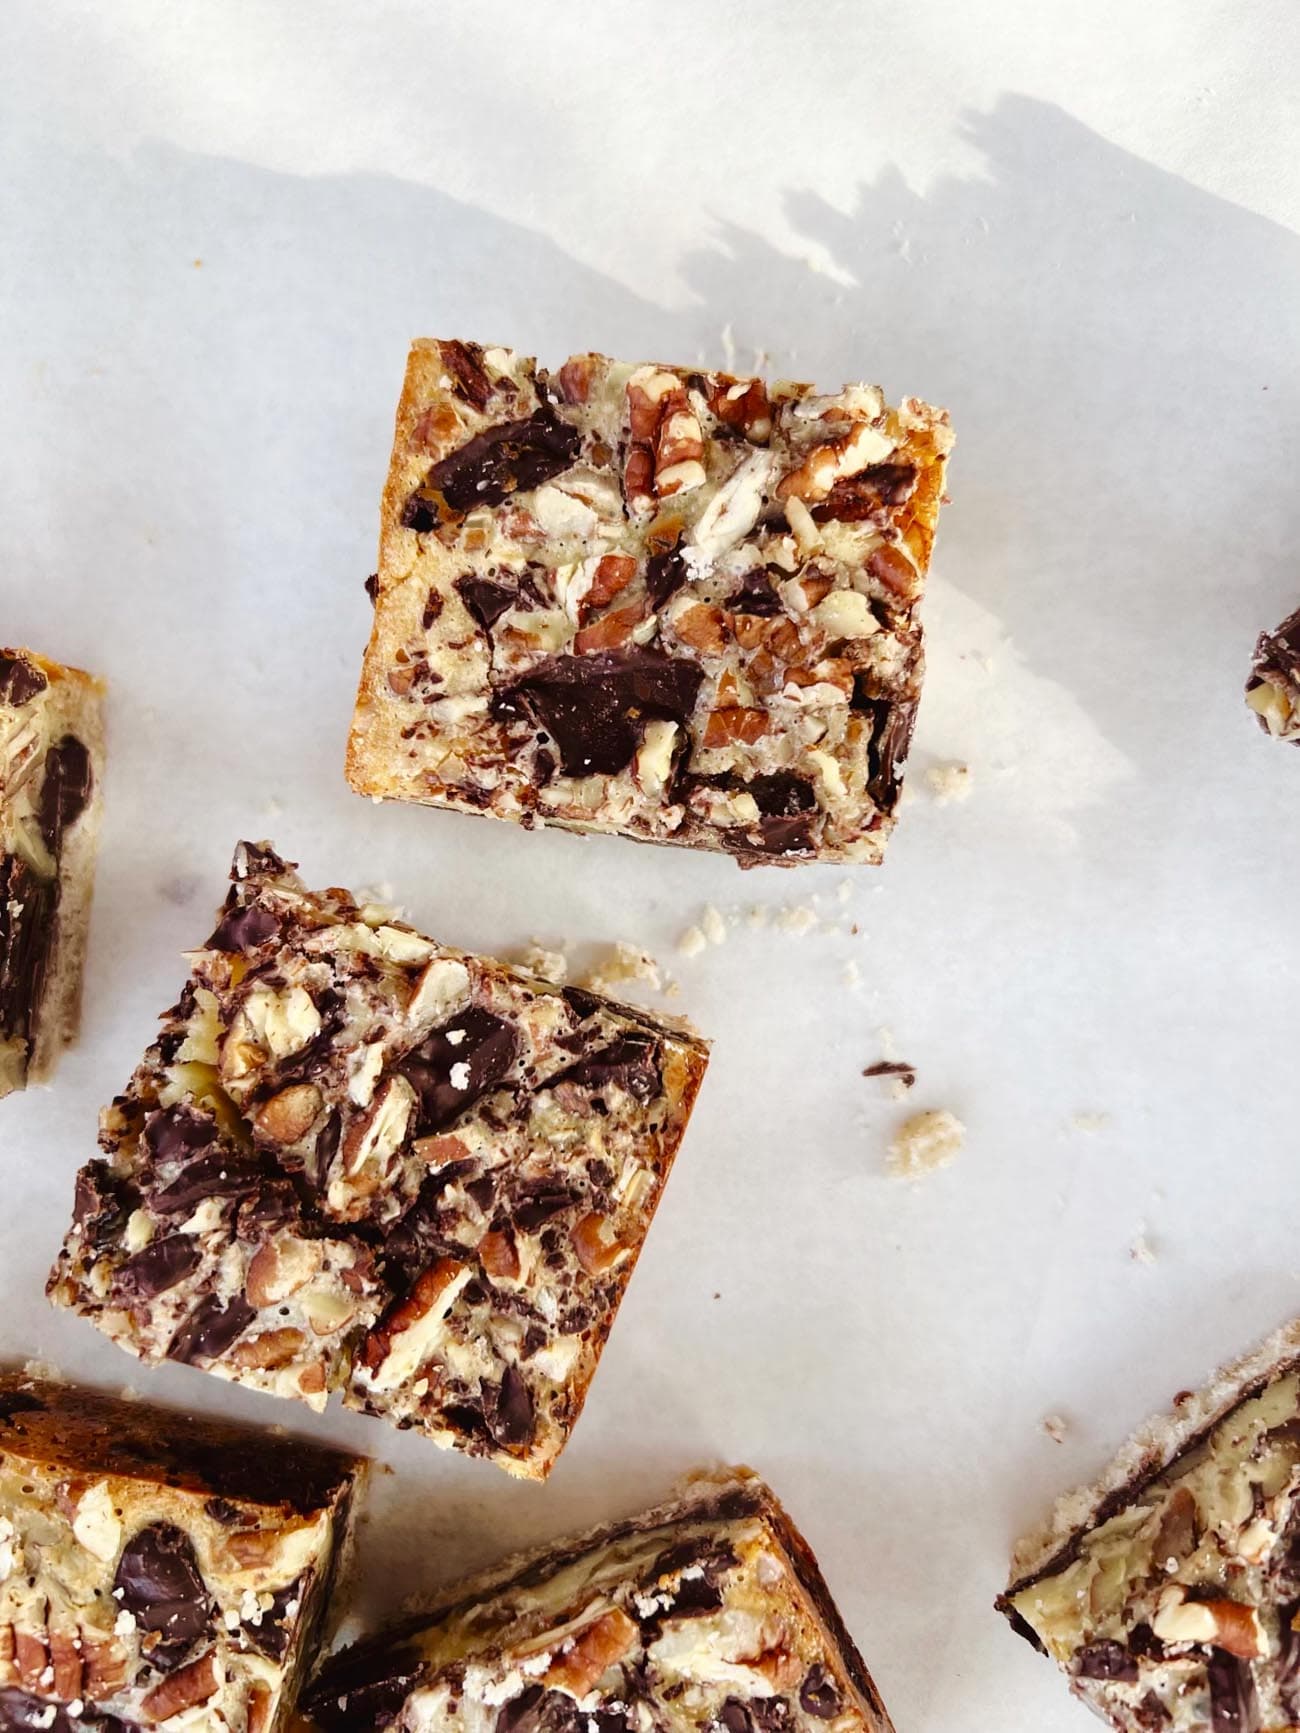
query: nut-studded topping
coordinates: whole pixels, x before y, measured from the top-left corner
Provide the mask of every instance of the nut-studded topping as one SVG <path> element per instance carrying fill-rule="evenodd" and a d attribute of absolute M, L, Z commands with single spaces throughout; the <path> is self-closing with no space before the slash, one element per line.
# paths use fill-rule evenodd
<path fill-rule="evenodd" d="M 894 444 L 887 436 L 866 422 L 858 422 L 845 432 L 814 446 L 799 465 L 780 480 L 776 490 L 778 499 L 797 497 L 807 504 L 825 500 L 838 480 L 858 474 L 869 466 L 882 463 L 894 451 Z"/>
<path fill-rule="evenodd" d="M 255 1132 L 280 1145 L 290 1145 L 305 1137 L 319 1115 L 323 1101 L 320 1090 L 310 1082 L 292 1085 L 270 1097 L 258 1110 L 253 1120 Z"/>
<path fill-rule="evenodd" d="M 245 1283 L 245 1292 L 251 1303 L 259 1309 L 278 1304 L 298 1292 L 321 1270 L 324 1255 L 318 1244 L 288 1235 L 283 1235 L 264 1243 L 254 1255 L 250 1263 Z"/>
<path fill-rule="evenodd" d="M 397 1304 L 366 1341 L 361 1355 L 377 1390 L 390 1390 L 409 1380 L 439 1342 L 447 1313 L 472 1276 L 471 1268 L 455 1259 L 444 1258 L 417 1278 L 408 1295 Z"/>
<path fill-rule="evenodd" d="M 630 1652 L 640 1639 L 639 1627 L 620 1609 L 616 1607 L 603 1613 L 562 1646 L 545 1676 L 545 1684 L 580 1698 L 585 1697 L 603 1674 Z"/>
<path fill-rule="evenodd" d="M 1257 1610 L 1228 1599 L 1190 1600 L 1183 1586 L 1171 1586 L 1162 1592 L 1152 1626 L 1155 1635 L 1167 1644 L 1207 1644 L 1227 1651 L 1243 1659 L 1250 1659 L 1262 1653 L 1263 1640 Z"/>
<path fill-rule="evenodd" d="M 222 1680 L 215 1649 L 211 1649 L 196 1660 L 172 1673 L 147 1693 L 140 1705 L 141 1719 L 148 1725 L 156 1725 L 210 1700 L 220 1688 Z"/>
<path fill-rule="evenodd" d="M 388 1078 L 377 1092 L 369 1109 L 354 1121 L 343 1142 L 342 1151 L 344 1172 L 352 1182 L 369 1166 L 375 1170 L 375 1181 L 382 1175 L 388 1160 L 402 1144 L 407 1134 L 416 1104 L 416 1093 L 405 1077 L 394 1074 Z"/>
<path fill-rule="evenodd" d="M 703 436 L 698 418 L 690 407 L 684 383 L 677 374 L 647 366 L 636 371 L 628 381 L 626 390 L 630 442 L 623 484 L 629 508 L 635 513 L 652 512 L 658 499 L 692 491 L 702 485 L 707 478 L 701 459 L 704 451 Z"/>

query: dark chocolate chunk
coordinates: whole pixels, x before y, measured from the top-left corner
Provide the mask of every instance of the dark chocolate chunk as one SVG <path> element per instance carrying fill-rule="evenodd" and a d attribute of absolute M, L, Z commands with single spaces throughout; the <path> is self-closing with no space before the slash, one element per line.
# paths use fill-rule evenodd
<path fill-rule="evenodd" d="M 864 1068 L 862 1074 L 865 1078 L 897 1078 L 905 1088 L 909 1089 L 916 1083 L 916 1067 L 907 1062 L 882 1060 L 874 1063 Z"/>
<path fill-rule="evenodd" d="M 174 1287 L 197 1268 L 203 1256 L 197 1238 L 178 1232 L 155 1240 L 123 1261 L 114 1274 L 114 1293 L 128 1304 L 152 1298 Z"/>
<path fill-rule="evenodd" d="M 872 739 L 868 748 L 868 792 L 878 808 L 885 813 L 892 812 L 897 802 L 899 787 L 899 769 L 907 758 L 916 718 L 916 700 L 910 697 L 892 700 L 861 693 L 856 689 L 862 684 L 859 680 L 855 685 L 854 708 L 871 715 L 874 723 Z"/>
<path fill-rule="evenodd" d="M 916 472 L 910 464 L 880 464 L 835 482 L 825 500 L 810 508 L 815 522 L 834 520 L 853 522 L 872 518 L 886 508 L 902 504 L 912 495 L 916 485 Z"/>
<path fill-rule="evenodd" d="M 785 1733 L 792 1725 L 792 1707 L 785 1697 L 775 1696 L 768 1698 L 754 1698 L 750 1704 L 750 1712 L 761 1733 Z"/>
<path fill-rule="evenodd" d="M 526 1232 L 534 1232 L 553 1216 L 572 1206 L 577 1200 L 573 1193 L 560 1183 L 547 1179 L 522 1183 L 514 1195 L 511 1213 L 516 1224 Z"/>
<path fill-rule="evenodd" d="M 675 548 L 653 555 L 647 560 L 645 574 L 645 587 L 652 605 L 656 610 L 661 608 L 688 579 L 689 571 L 680 548 Z"/>
<path fill-rule="evenodd" d="M 1129 1683 L 1136 1681 L 1138 1674 L 1137 1660 L 1124 1645 L 1114 1641 L 1099 1641 L 1080 1650 L 1074 1660 L 1074 1669 L 1078 1676 L 1091 1679 L 1114 1680 Z"/>
<path fill-rule="evenodd" d="M 270 1606 L 262 1609 L 258 1622 L 245 1621 L 242 1628 L 247 1640 L 265 1655 L 277 1662 L 284 1661 L 293 1625 L 299 1614 L 310 1585 L 312 1572 L 308 1572 L 272 1593 Z"/>
<path fill-rule="evenodd" d="M 541 1685 L 533 1684 L 525 1688 L 516 1698 L 502 1705 L 496 1719 L 494 1733 L 578 1733 L 583 1719 L 573 1698 L 562 1692 L 544 1689 Z"/>
<path fill-rule="evenodd" d="M 1279 1608 L 1278 1631 L 1279 1652 L 1275 1664 L 1275 1677 L 1280 1698 L 1290 1720 L 1300 1727 L 1300 1635 L 1294 1623 L 1300 1615 L 1300 1601 Z"/>
<path fill-rule="evenodd" d="M 685 726 L 692 713 L 704 671 L 698 664 L 648 649 L 550 658 L 496 697 L 495 710 L 502 717 L 530 716 L 552 737 L 560 753 L 562 767 L 566 775 L 616 774 L 627 767 L 638 747 L 641 724 L 651 719 L 671 719 Z"/>
<path fill-rule="evenodd" d="M 418 1686 L 427 1669 L 423 1658 L 415 1648 L 380 1649 L 358 1647 L 330 1661 L 303 1699 L 303 1706 L 326 1733 L 379 1733 L 396 1719 L 408 1695 Z"/>
<path fill-rule="evenodd" d="M 816 812 L 816 795 L 811 781 L 790 771 L 782 771 L 746 780 L 733 776 L 693 779 L 703 786 L 721 786 L 749 793 L 755 801 L 761 815 L 756 824 L 725 832 L 722 838 L 723 844 L 729 851 L 743 855 L 783 855 L 810 852 L 813 845 L 813 828 Z"/>
<path fill-rule="evenodd" d="M 83 813 L 90 799 L 93 783 L 93 775 L 88 748 L 73 735 L 66 735 L 48 749 L 46 756 L 37 816 L 42 836 L 48 850 L 57 857 L 63 835 Z"/>
<path fill-rule="evenodd" d="M 213 933 L 206 942 L 205 948 L 237 953 L 250 954 L 279 936 L 280 926 L 277 917 L 270 911 L 256 904 L 246 906 L 236 906 L 227 910 Z"/>
<path fill-rule="evenodd" d="M 776 590 L 772 574 L 774 569 L 781 579 L 787 575 L 778 568 L 767 569 L 755 568 L 746 572 L 739 588 L 728 598 L 727 605 L 731 611 L 759 617 L 772 617 L 783 612 L 783 604 Z"/>
<path fill-rule="evenodd" d="M 364 582 L 364 590 L 372 603 L 378 602 L 379 578 L 377 572 L 369 575 Z"/>
<path fill-rule="evenodd" d="M 577 428 L 560 419 L 551 404 L 544 404 L 531 417 L 490 427 L 435 464 L 407 500 L 401 521 L 422 534 L 465 515 L 473 506 L 498 506 L 514 493 L 531 490 L 569 469 L 577 460 L 581 441 Z"/>
<path fill-rule="evenodd" d="M 29 702 L 47 688 L 48 680 L 44 673 L 25 657 L 0 653 L 0 703 L 18 707 Z"/>
<path fill-rule="evenodd" d="M 1004 1600 L 998 1604 L 1007 1617 L 1013 1631 L 1029 1643 L 1035 1650 L 1044 1655 L 1048 1654 L 1046 1647 L 1036 1631 L 1010 1603 Z"/>
<path fill-rule="evenodd" d="M 167 1358 L 189 1364 L 200 1358 L 218 1359 L 247 1327 L 256 1315 L 256 1309 L 241 1295 L 235 1295 L 225 1306 L 216 1295 L 208 1295 L 195 1308 L 177 1330 L 166 1352 Z"/>
<path fill-rule="evenodd" d="M 0 1733 L 75 1733 L 83 1723 L 73 1721 L 62 1707 L 16 1687 L 0 1688 Z"/>
<path fill-rule="evenodd" d="M 661 1088 L 658 1041 L 646 1034 L 630 1033 L 619 1037 L 606 1047 L 588 1055 L 549 1081 L 549 1088 L 564 1083 L 599 1092 L 612 1085 L 621 1088 L 639 1102 L 645 1102 L 653 1098 Z"/>
<path fill-rule="evenodd" d="M 488 578 L 466 575 L 456 580 L 455 586 L 469 611 L 482 629 L 490 635 L 491 628 L 500 617 L 513 606 L 517 598 L 517 592 L 513 587 Z"/>
<path fill-rule="evenodd" d="M 207 1500 L 204 1507 L 206 1513 L 215 1521 L 227 1527 L 234 1527 L 243 1521 L 243 1512 L 240 1507 L 222 1497 L 214 1497 Z"/>
<path fill-rule="evenodd" d="M 218 1129 L 214 1119 L 186 1105 L 179 1104 L 155 1113 L 147 1120 L 143 1136 L 150 1153 L 158 1163 L 188 1159 L 193 1153 L 205 1148 L 217 1139 Z"/>
<path fill-rule="evenodd" d="M 242 1156 L 219 1150 L 210 1154 L 200 1155 L 182 1168 L 178 1177 L 150 1197 L 151 1206 L 160 1214 L 190 1213 L 205 1198 L 232 1198 L 255 1195 L 269 1178 L 260 1168 Z"/>
<path fill-rule="evenodd" d="M 0 1392 L 0 1422 L 7 1421 L 15 1415 L 26 1412 L 42 1411 L 46 1405 L 41 1399 L 27 1392 L 19 1391 Z"/>
<path fill-rule="evenodd" d="M 811 1667 L 800 1686 L 799 1695 L 800 1706 L 809 1714 L 819 1719 L 829 1720 L 835 1717 L 842 1709 L 842 1694 L 828 1670 L 818 1662 Z"/>
<path fill-rule="evenodd" d="M 1206 1672 L 1210 1700 L 1212 1733 L 1259 1733 L 1260 1723 L 1259 1709 L 1252 1672 L 1249 1664 L 1223 1650 L 1213 1648 L 1207 1661 Z"/>
<path fill-rule="evenodd" d="M 0 1032 L 10 1039 L 31 1040 L 41 1000 L 54 931 L 58 892 L 57 879 L 41 879 L 24 860 L 15 855 L 0 856 Z"/>
<path fill-rule="evenodd" d="M 415 1090 L 419 1101 L 417 1129 L 421 1134 L 436 1131 L 450 1124 L 464 1109 L 502 1080 L 513 1066 L 519 1049 L 519 1033 L 517 1027 L 477 1007 L 471 1007 L 425 1039 L 407 1055 L 398 1068 Z M 463 1082 L 452 1082 L 453 1070 Z"/>
<path fill-rule="evenodd" d="M 534 1402 L 530 1388 L 516 1366 L 510 1365 L 505 1369 L 496 1398 L 492 1424 L 493 1434 L 499 1444 L 509 1448 L 527 1443 L 532 1437 L 534 1425 Z"/>
<path fill-rule="evenodd" d="M 452 376 L 457 394 L 481 412 L 486 408 L 492 392 L 492 383 L 483 367 L 483 349 L 481 345 L 454 340 L 442 341 L 439 346 L 443 364 Z"/>
<path fill-rule="evenodd" d="M 119 1561 L 114 1584 L 114 1597 L 145 1631 L 158 1634 L 160 1641 L 150 1652 L 151 1659 L 165 1671 L 177 1665 L 194 1642 L 209 1630 L 211 1619 L 209 1600 L 191 1540 L 179 1527 L 161 1521 L 142 1529 L 125 1545 Z"/>
<path fill-rule="evenodd" d="M 607 1001 L 587 989 L 574 986 L 567 986 L 562 989 L 562 996 L 570 1005 L 580 1020 L 584 1020 L 603 1008 Z"/>

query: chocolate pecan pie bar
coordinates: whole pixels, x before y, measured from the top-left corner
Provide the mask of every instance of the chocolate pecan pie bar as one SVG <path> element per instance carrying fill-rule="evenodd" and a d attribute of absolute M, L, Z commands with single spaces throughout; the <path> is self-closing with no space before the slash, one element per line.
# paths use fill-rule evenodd
<path fill-rule="evenodd" d="M 0 665 L 0 1097 L 50 1075 L 63 1048 L 74 1038 L 79 1016 L 83 962 L 91 904 L 103 765 L 102 682 L 81 671 L 52 662 L 28 650 L 2 649 Z"/>
<path fill-rule="evenodd" d="M 267 1733 L 284 1726 L 328 1615 L 364 1461 L 306 1443 L 150 1408 L 98 1392 L 11 1372 L 0 1374 L 0 1727 L 70 1733 L 121 1733 L 152 1726 Z"/>
<path fill-rule="evenodd" d="M 891 410 L 876 387 L 855 385 L 822 397 L 807 385 L 650 365 L 628 366 L 595 354 L 573 356 L 553 375 L 510 350 L 454 341 L 417 341 L 411 352 L 384 501 L 374 614 L 348 752 L 348 778 L 359 793 L 729 853 L 742 862 L 879 861 L 892 824 L 922 679 L 920 605 L 952 437 L 946 413 L 911 398 Z"/>
<path fill-rule="evenodd" d="M 1246 689 L 1246 701 L 1262 728 L 1272 736 L 1293 742 L 1300 741 L 1300 610 L 1296 610 L 1271 633 L 1264 633 L 1258 638 L 1253 665 Z"/>
<path fill-rule="evenodd" d="M 860 1655 L 840 1619 L 810 1549 L 768 1488 L 748 1470 L 699 1482 L 674 1503 L 506 1566 L 456 1592 L 433 1612 L 331 1658 L 304 1697 L 304 1707 L 326 1733 L 402 1729 L 404 1733 L 692 1733 L 816 1733 L 830 1725 L 840 1733 L 891 1733 L 891 1724 Z"/>
<path fill-rule="evenodd" d="M 556 989 L 497 963 L 442 946 L 338 888 L 313 894 L 267 846 L 240 844 L 227 903 L 156 1043 L 100 1123 L 105 1158 L 89 1163 L 78 1180 L 74 1220 L 49 1291 L 146 1361 L 173 1359 L 320 1408 L 335 1387 L 351 1405 L 535 1479 L 547 1475 L 572 1429 L 658 1201 L 708 1059 L 705 1044 L 646 1015 L 580 989 Z"/>
<path fill-rule="evenodd" d="M 1300 1323 L 1295 1323 L 1196 1395 L 1184 1392 L 1171 1419 L 1151 1424 L 1135 1438 L 1095 1486 L 1063 1500 L 1046 1531 L 1021 1545 L 1012 1583 L 998 1604 L 1017 1630 L 1064 1668 L 1076 1693 L 1120 1733 L 1252 1733 L 1300 1727 Z"/>

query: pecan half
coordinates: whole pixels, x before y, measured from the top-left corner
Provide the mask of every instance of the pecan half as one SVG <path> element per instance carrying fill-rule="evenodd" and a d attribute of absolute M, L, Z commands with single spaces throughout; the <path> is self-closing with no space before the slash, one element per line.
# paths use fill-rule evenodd
<path fill-rule="evenodd" d="M 141 1702 L 139 1713 L 147 1725 L 154 1725 L 208 1701 L 219 1689 L 221 1681 L 214 1649 L 210 1649 L 199 1658 L 166 1677 L 148 1693 Z"/>
<path fill-rule="evenodd" d="M 555 1658 L 545 1677 L 546 1684 L 581 1698 L 587 1694 L 606 1670 L 624 1657 L 640 1639 L 639 1627 L 620 1608 L 611 1608 L 578 1633 L 563 1652 Z"/>

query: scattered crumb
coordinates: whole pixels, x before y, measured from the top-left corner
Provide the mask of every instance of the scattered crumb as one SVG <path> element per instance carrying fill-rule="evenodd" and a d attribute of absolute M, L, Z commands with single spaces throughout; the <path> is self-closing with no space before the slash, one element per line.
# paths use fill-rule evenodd
<path fill-rule="evenodd" d="M 678 938 L 676 948 L 679 953 L 688 958 L 696 957 L 708 948 L 708 941 L 700 926 L 692 924 Z"/>
<path fill-rule="evenodd" d="M 653 957 L 642 948 L 620 941 L 587 971 L 578 984 L 598 993 L 610 994 L 627 983 L 644 984 L 657 992 L 661 987 L 662 979 L 659 966 Z"/>
<path fill-rule="evenodd" d="M 700 928 L 709 944 L 720 945 L 726 941 L 728 934 L 727 924 L 719 910 L 714 905 L 710 904 L 703 909 L 700 919 Z"/>
<path fill-rule="evenodd" d="M 801 904 L 778 911 L 775 923 L 779 930 L 790 933 L 794 936 L 804 936 L 815 928 L 818 923 L 817 913 L 811 908 Z"/>
<path fill-rule="evenodd" d="M 849 959 L 844 966 L 841 977 L 843 985 L 847 988 L 854 989 L 860 985 L 861 977 L 859 966 L 855 960 Z"/>
<path fill-rule="evenodd" d="M 754 929 L 764 929 L 768 924 L 771 912 L 765 905 L 757 904 L 751 906 L 747 913 L 746 919 L 749 926 Z"/>
<path fill-rule="evenodd" d="M 25 1376 L 31 1379 L 52 1382 L 64 1382 L 62 1369 L 51 1361 L 36 1358 L 32 1358 L 25 1361 L 22 1368 Z"/>
<path fill-rule="evenodd" d="M 963 1147 L 966 1126 L 947 1109 L 923 1111 L 906 1120 L 898 1129 L 891 1141 L 887 1167 L 892 1178 L 917 1178 L 951 1163 Z"/>
<path fill-rule="evenodd" d="M 519 968 L 555 986 L 563 986 L 567 980 L 569 963 L 563 951 L 546 948 L 535 938 L 512 959 Z"/>
<path fill-rule="evenodd" d="M 837 898 L 840 903 L 846 903 L 851 899 L 853 889 L 852 880 L 844 879 L 838 884 L 836 892 Z"/>
<path fill-rule="evenodd" d="M 968 765 L 955 763 L 934 765 L 924 772 L 925 782 L 936 804 L 944 805 L 968 799 L 972 788 L 972 774 Z"/>
<path fill-rule="evenodd" d="M 192 267 L 197 270 L 203 268 L 203 262 L 202 258 L 195 258 L 192 262 Z"/>
<path fill-rule="evenodd" d="M 890 1080 L 890 1092 L 894 1099 L 903 1099 L 915 1084 L 917 1075 L 915 1066 L 907 1062 L 890 1059 L 879 1061 L 865 1068 L 862 1075 L 867 1078 L 878 1078 Z"/>
<path fill-rule="evenodd" d="M 391 882 L 383 881 L 372 885 L 360 887 L 356 893 L 356 901 L 361 905 L 378 905 L 384 907 L 395 907 L 395 890 Z"/>
<path fill-rule="evenodd" d="M 1092 1134 L 1105 1129 L 1110 1123 L 1110 1115 L 1103 1112 L 1083 1112 L 1074 1114 L 1069 1121 L 1069 1129 L 1082 1133 Z"/>
<path fill-rule="evenodd" d="M 1042 1422 L 1042 1430 L 1052 1441 L 1059 1444 L 1063 1442 L 1068 1430 L 1068 1424 L 1065 1418 L 1059 1414 L 1052 1413 L 1046 1416 Z"/>
<path fill-rule="evenodd" d="M 1157 1260 L 1157 1252 L 1143 1228 L 1135 1237 L 1130 1246 L 1130 1256 L 1133 1261 L 1146 1266 L 1154 1265 Z"/>
<path fill-rule="evenodd" d="M 877 1030 L 877 1039 L 883 1054 L 888 1058 L 892 1059 L 897 1058 L 897 1050 L 894 1032 L 890 1026 L 880 1026 Z"/>

